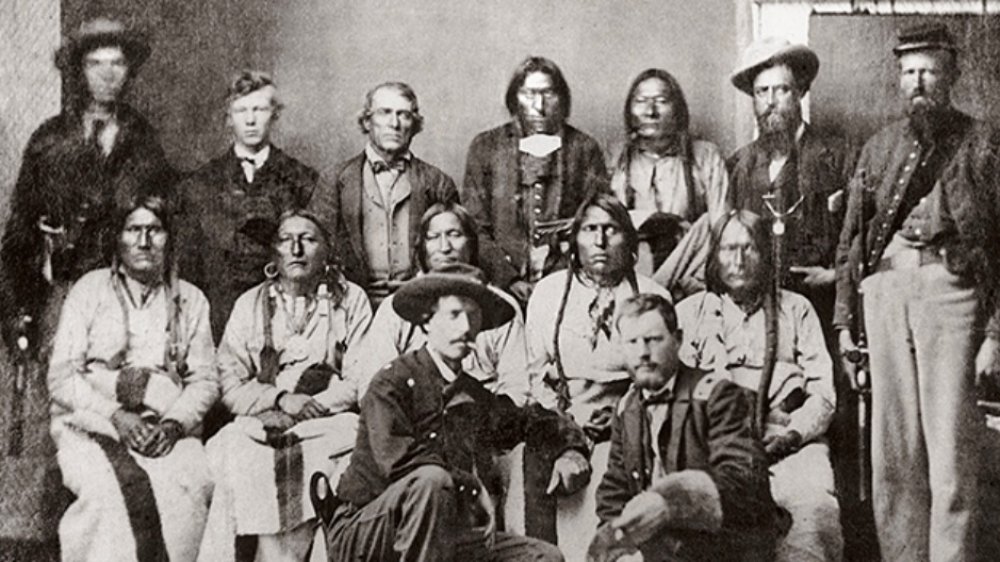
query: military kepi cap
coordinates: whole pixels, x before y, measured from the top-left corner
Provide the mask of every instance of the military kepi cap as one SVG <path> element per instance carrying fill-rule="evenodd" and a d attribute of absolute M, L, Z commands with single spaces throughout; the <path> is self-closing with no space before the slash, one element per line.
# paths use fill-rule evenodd
<path fill-rule="evenodd" d="M 952 36 L 945 25 L 939 22 L 912 25 L 901 29 L 897 33 L 898 41 L 892 52 L 898 57 L 904 53 L 925 50 L 947 50 L 954 53 L 958 51 Z"/>

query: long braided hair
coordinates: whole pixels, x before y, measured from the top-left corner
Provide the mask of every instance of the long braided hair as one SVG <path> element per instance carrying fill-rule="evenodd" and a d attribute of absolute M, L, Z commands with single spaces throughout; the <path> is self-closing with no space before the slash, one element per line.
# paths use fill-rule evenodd
<path fill-rule="evenodd" d="M 114 221 L 114 232 L 121 236 L 128 219 L 134 212 L 140 209 L 148 210 L 159 220 L 167 236 L 164 252 L 164 263 L 161 280 L 166 292 L 167 320 L 167 348 L 164 352 L 166 368 L 173 374 L 182 376 L 186 370 L 185 357 L 187 352 L 180 349 L 185 336 L 180 333 L 182 324 L 180 320 L 181 310 L 181 298 L 179 294 L 177 264 L 176 258 L 175 203 L 168 193 L 157 190 L 145 190 L 133 194 L 121 205 L 117 208 Z M 112 363 L 125 362 L 130 347 L 128 321 L 128 307 L 124 301 L 124 292 L 121 267 L 120 248 L 116 244 L 111 260 L 112 283 L 124 314 L 126 335 L 124 348 L 113 358 Z"/>
<path fill-rule="evenodd" d="M 694 169 L 697 165 L 694 158 L 693 141 L 690 131 L 690 114 L 688 105 L 680 84 L 672 74 L 665 70 L 657 68 L 650 68 L 641 72 L 631 83 L 624 103 L 623 116 L 624 125 L 628 135 L 628 141 L 616 164 L 617 168 L 624 170 L 626 207 L 634 210 L 636 193 L 631 184 L 629 172 L 637 135 L 634 121 L 631 110 L 632 99 L 641 83 L 652 78 L 661 80 L 666 85 L 666 93 L 672 106 L 677 128 L 678 149 L 682 164 L 689 208 L 684 218 L 691 222 L 707 210 L 703 200 L 697 196 L 696 181 Z"/>
<path fill-rule="evenodd" d="M 553 357 L 558 377 L 556 392 L 560 409 L 565 410 L 569 408 L 571 401 L 569 394 L 568 381 L 562 361 L 559 343 L 561 328 L 565 315 L 568 299 L 574 278 L 585 273 L 580 259 L 577 239 L 587 212 L 592 207 L 596 207 L 604 211 L 619 225 L 625 238 L 627 257 L 624 269 L 615 280 L 615 286 L 622 279 L 627 280 L 634 292 L 638 294 L 638 284 L 634 270 L 638 252 L 639 236 L 626 209 L 614 195 L 602 192 L 595 192 L 585 199 L 575 212 L 570 233 L 570 262 L 556 317 L 553 335 Z"/>
<path fill-rule="evenodd" d="M 315 223 L 326 250 L 325 267 L 317 285 L 326 287 L 324 298 L 330 310 L 329 318 L 333 318 L 332 309 L 338 306 L 346 296 L 347 283 L 332 246 L 332 239 L 321 218 L 309 211 L 301 208 L 291 208 L 281 213 L 273 233 L 272 247 L 277 248 L 277 239 L 281 224 L 292 217 L 301 217 Z M 261 382 L 273 383 L 280 371 L 279 354 L 274 345 L 272 324 L 276 308 L 274 300 L 274 289 L 280 281 L 276 271 L 274 275 L 269 275 L 259 294 L 262 304 L 261 308 L 263 315 L 262 322 L 264 342 L 260 357 L 260 373 L 256 376 Z"/>

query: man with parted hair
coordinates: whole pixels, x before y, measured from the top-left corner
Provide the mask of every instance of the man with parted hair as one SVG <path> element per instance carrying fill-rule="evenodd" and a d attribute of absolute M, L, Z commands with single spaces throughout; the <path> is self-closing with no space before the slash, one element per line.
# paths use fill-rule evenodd
<path fill-rule="evenodd" d="M 705 249 L 711 224 L 729 209 L 729 181 L 723 156 L 715 144 L 693 136 L 688 105 L 679 81 L 667 70 L 650 68 L 641 72 L 633 81 L 628 91 L 623 111 L 626 141 L 613 162 L 611 189 L 630 211 L 655 214 L 636 224 L 645 228 L 649 243 L 670 250 L 659 260 L 654 260 L 654 280 L 668 288 L 679 299 L 698 290 L 704 286 Z M 651 236 L 657 230 L 679 229 L 684 238 L 676 240 L 665 231 L 662 236 Z"/>
<path fill-rule="evenodd" d="M 682 336 L 674 306 L 660 295 L 641 293 L 624 300 L 615 323 L 618 339 L 632 379 L 631 387 L 617 405 L 611 424 L 611 449 L 607 470 L 597 490 L 597 511 L 602 523 L 588 553 L 588 559 L 602 562 L 639 549 L 646 561 L 715 560 L 769 560 L 773 552 L 775 507 L 769 490 L 766 457 L 760 442 L 751 434 L 751 395 L 727 378 L 687 367 L 679 359 Z"/>
<path fill-rule="evenodd" d="M 412 241 L 419 239 L 418 227 L 423 213 L 431 204 L 455 202 L 459 198 L 453 180 L 438 168 L 414 156 L 410 149 L 411 141 L 423 128 L 424 118 L 420 112 L 416 94 L 409 85 L 401 82 L 384 82 L 367 91 L 364 107 L 358 118 L 359 127 L 368 140 L 363 152 L 337 165 L 333 188 L 319 193 L 314 204 L 333 217 L 335 238 L 342 241 L 340 255 L 347 277 L 365 288 L 375 308 L 417 270 L 412 260 Z"/>
<path fill-rule="evenodd" d="M 535 282 L 564 264 L 564 242 L 570 219 L 582 201 L 594 191 L 607 191 L 608 183 L 603 152 L 595 140 L 567 123 L 571 107 L 570 89 L 559 67 L 546 57 L 530 56 L 518 66 L 506 89 L 505 104 L 512 118 L 511 122 L 476 135 L 469 148 L 461 201 L 476 217 L 484 233 L 482 246 L 484 265 L 498 286 L 509 289 L 523 303 L 527 302 Z"/>
<path fill-rule="evenodd" d="M 319 180 L 319 174 L 312 168 L 285 153 L 271 142 L 272 130 L 283 108 L 278 96 L 277 86 L 269 74 L 255 70 L 245 70 L 234 76 L 227 92 L 226 121 L 232 132 L 233 144 L 222 154 L 199 168 L 179 188 L 184 199 L 183 222 L 180 242 L 181 276 L 189 279 L 204 290 L 211 304 L 211 321 L 214 340 L 219 341 L 235 301 L 242 293 L 263 281 L 271 254 L 265 225 L 273 223 L 284 208 L 304 208 L 310 200 Z"/>

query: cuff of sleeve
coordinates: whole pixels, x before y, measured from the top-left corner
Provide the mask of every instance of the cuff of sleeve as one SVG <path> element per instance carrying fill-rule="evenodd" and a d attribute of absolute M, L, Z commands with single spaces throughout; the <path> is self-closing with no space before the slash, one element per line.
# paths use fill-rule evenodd
<path fill-rule="evenodd" d="M 666 526 L 711 532 L 716 532 L 721 529 L 723 517 L 720 493 L 715 483 L 707 472 L 699 470 L 683 470 L 669 475 L 653 484 L 652 489 L 666 500 L 669 510 Z"/>

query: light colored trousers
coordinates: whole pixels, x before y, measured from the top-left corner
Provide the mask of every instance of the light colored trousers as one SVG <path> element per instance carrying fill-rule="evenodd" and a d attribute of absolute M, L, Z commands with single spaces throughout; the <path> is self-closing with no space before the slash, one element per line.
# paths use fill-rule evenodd
<path fill-rule="evenodd" d="M 978 454 L 986 425 L 976 406 L 974 361 L 983 337 L 978 320 L 979 306 L 974 287 L 951 273 L 940 263 L 913 268 L 878 272 L 862 281 L 872 377 L 872 466 L 874 514 L 883 561 L 951 561 L 974 560 L 975 553 Z"/>

